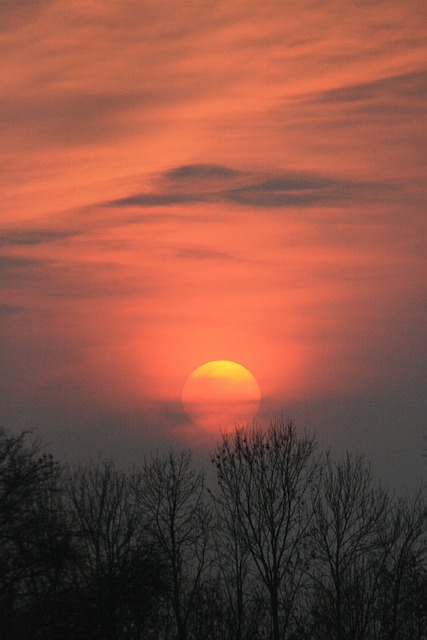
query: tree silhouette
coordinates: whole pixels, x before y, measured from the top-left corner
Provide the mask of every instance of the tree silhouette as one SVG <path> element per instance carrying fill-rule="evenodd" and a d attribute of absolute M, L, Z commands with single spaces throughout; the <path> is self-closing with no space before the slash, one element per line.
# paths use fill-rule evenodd
<path fill-rule="evenodd" d="M 363 458 L 349 454 L 342 460 L 315 457 L 315 439 L 298 433 L 292 423 L 276 420 L 265 429 L 255 425 L 225 436 L 212 455 L 217 481 L 216 488 L 206 491 L 204 472 L 193 469 L 190 451 L 154 456 L 132 471 L 118 470 L 110 459 L 70 471 L 44 453 L 39 442 L 28 432 L 14 436 L 0 428 L 0 640 L 197 640 L 427 640 L 427 513 L 422 489 L 411 498 L 395 498 L 375 480 Z"/>
<path fill-rule="evenodd" d="M 382 637 L 388 640 L 397 640 L 403 638 L 410 638 L 417 640 L 425 636 L 427 625 L 427 514 L 421 490 L 415 494 L 413 499 L 400 499 L 394 506 L 390 524 L 393 545 L 382 575 L 378 617 L 381 621 Z"/>
<path fill-rule="evenodd" d="M 203 473 L 192 470 L 190 453 L 183 450 L 180 454 L 170 453 L 164 456 L 158 454 L 145 463 L 142 472 L 134 474 L 134 485 L 137 491 L 139 504 L 143 512 L 147 528 L 154 539 L 167 564 L 170 578 L 170 601 L 176 626 L 176 635 L 179 640 L 187 640 L 190 619 L 203 575 L 208 565 L 208 548 L 211 531 L 211 517 L 210 510 L 206 505 Z"/>
<path fill-rule="evenodd" d="M 111 461 L 98 461 L 97 465 L 87 468 L 78 468 L 70 477 L 68 489 L 78 554 L 76 577 L 79 581 L 78 590 L 84 594 L 85 617 L 92 636 L 108 640 L 117 640 L 122 637 L 132 614 L 135 618 L 134 624 L 137 629 L 136 637 L 141 634 L 147 622 L 148 615 L 147 604 L 151 603 L 154 596 L 158 596 L 162 583 L 162 569 L 144 527 L 138 502 L 129 475 L 116 469 Z"/>
<path fill-rule="evenodd" d="M 49 637 L 47 627 L 50 617 L 59 624 L 56 615 L 58 601 L 62 587 L 62 581 L 70 555 L 69 540 L 63 526 L 62 512 L 60 507 L 61 495 L 60 477 L 61 469 L 50 455 L 42 453 L 40 444 L 28 431 L 15 436 L 0 428 L 0 629 L 2 638 L 37 637 L 45 628 L 45 638 Z"/>
<path fill-rule="evenodd" d="M 267 591 L 271 622 L 271 636 L 273 640 L 290 637 L 296 599 L 305 578 L 307 545 L 312 517 L 312 511 L 308 505 L 317 475 L 317 467 L 311 462 L 315 447 L 314 439 L 305 435 L 299 438 L 293 424 L 279 420 L 271 423 L 267 431 L 255 426 L 251 429 L 237 430 L 230 436 L 225 434 L 212 459 L 217 471 L 218 489 L 218 503 L 222 506 L 224 522 L 229 527 L 230 535 L 237 537 L 239 547 L 249 553 L 259 578 Z"/>
<path fill-rule="evenodd" d="M 393 504 L 385 488 L 374 482 L 369 468 L 365 463 L 363 457 L 347 454 L 344 461 L 334 462 L 327 456 L 322 479 L 321 490 L 315 504 L 315 536 L 314 543 L 315 555 L 312 566 L 314 585 L 314 637 L 341 640 L 347 639 L 362 640 L 368 637 L 378 637 L 381 632 L 381 621 L 378 612 L 379 595 L 386 568 L 391 561 L 398 533 L 393 523 Z"/>

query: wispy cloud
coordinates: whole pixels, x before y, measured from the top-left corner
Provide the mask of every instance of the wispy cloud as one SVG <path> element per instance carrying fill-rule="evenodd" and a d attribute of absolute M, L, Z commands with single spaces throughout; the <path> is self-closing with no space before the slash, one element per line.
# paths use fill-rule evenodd
<path fill-rule="evenodd" d="M 282 208 L 352 202 L 376 198 L 385 197 L 391 191 L 395 191 L 395 187 L 387 183 L 374 181 L 364 183 L 307 172 L 299 172 L 260 174 L 233 169 L 223 165 L 198 164 L 179 166 L 165 172 L 155 180 L 151 191 L 137 193 L 105 203 L 108 206 L 124 207 L 133 206 L 145 207 L 166 206 L 186 203 L 215 202 L 228 202 L 251 207 Z"/>
<path fill-rule="evenodd" d="M 0 247 L 17 246 L 35 246 L 58 241 L 77 236 L 79 232 L 66 230 L 58 231 L 46 229 L 39 229 L 26 231 L 20 230 L 14 230 L 4 233 L 0 240 Z"/>
<path fill-rule="evenodd" d="M 390 114 L 391 109 L 401 114 L 406 109 L 416 110 L 425 109 L 427 98 L 427 71 L 422 71 L 387 76 L 378 78 L 370 82 L 351 84 L 301 97 L 304 102 L 320 105 L 334 105 L 351 108 L 356 111 L 364 114 L 377 111 L 384 120 L 386 113 Z"/>
<path fill-rule="evenodd" d="M 40 260 L 22 257 L 12 256 L 0 256 L 0 272 L 13 272 L 25 268 L 30 268 L 42 263 Z"/>

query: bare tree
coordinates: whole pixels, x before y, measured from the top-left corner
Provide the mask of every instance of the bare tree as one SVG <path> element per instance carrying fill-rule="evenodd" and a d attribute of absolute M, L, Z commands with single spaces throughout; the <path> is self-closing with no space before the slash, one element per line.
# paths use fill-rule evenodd
<path fill-rule="evenodd" d="M 158 454 L 144 464 L 142 472 L 134 474 L 134 484 L 147 527 L 166 561 L 171 580 L 169 596 L 175 623 L 176 635 L 179 640 L 187 640 L 190 619 L 202 578 L 208 566 L 208 548 L 211 531 L 211 514 L 205 500 L 204 477 L 202 472 L 197 472 L 191 468 L 191 457 L 189 452 L 184 451 L 179 454 L 172 453 L 162 456 Z"/>
<path fill-rule="evenodd" d="M 410 638 L 416 640 L 427 637 L 427 515 L 426 506 L 422 496 L 422 491 L 418 491 L 413 499 L 399 499 L 393 509 L 391 524 L 393 546 L 382 575 L 378 612 L 378 616 L 381 623 L 381 637 L 385 640 L 399 640 L 403 638 Z"/>
<path fill-rule="evenodd" d="M 15 436 L 0 428 L 0 635 L 5 638 L 18 637 L 21 633 L 29 637 L 41 631 L 44 621 L 37 613 L 37 604 L 47 605 L 48 598 L 52 604 L 57 594 L 59 577 L 63 573 L 66 556 L 65 549 L 67 545 L 66 534 L 60 527 L 58 503 L 60 468 L 51 456 L 42 452 L 39 442 L 28 431 Z"/>
<path fill-rule="evenodd" d="M 129 621 L 129 607 L 136 597 L 135 586 L 138 582 L 135 578 L 135 569 L 139 570 L 139 582 L 144 583 L 144 570 L 148 569 L 151 579 L 153 575 L 151 564 L 147 564 L 147 551 L 149 543 L 141 523 L 140 510 L 129 476 L 115 469 L 112 461 L 104 461 L 88 468 L 79 468 L 71 475 L 68 488 L 75 535 L 78 541 L 79 559 L 78 569 L 83 590 L 88 599 L 87 619 L 93 618 L 93 628 L 92 633 L 108 640 L 115 640 L 120 637 Z M 139 637 L 141 630 L 140 620 L 135 623 L 139 630 L 134 636 Z M 144 596 L 151 595 L 149 589 L 145 589 Z M 91 606 L 91 597 L 95 596 L 95 602 Z"/>
<path fill-rule="evenodd" d="M 225 434 L 212 459 L 217 471 L 218 485 L 217 501 L 220 506 L 224 524 L 228 527 L 230 536 L 237 539 L 237 554 L 235 567 L 237 572 L 244 553 L 248 553 L 257 575 L 267 592 L 273 640 L 289 637 L 295 610 L 294 603 L 303 584 L 306 567 L 305 555 L 312 514 L 308 504 L 317 474 L 317 467 L 312 462 L 315 445 L 314 438 L 304 435 L 300 437 L 292 423 L 286 424 L 282 419 L 271 423 L 268 429 L 264 431 L 258 426 L 245 430 L 237 430 L 230 436 Z"/>
<path fill-rule="evenodd" d="M 249 549 L 240 533 L 240 526 L 237 514 L 237 506 L 228 502 L 220 491 L 216 493 L 210 492 L 215 506 L 215 526 L 213 527 L 214 561 L 220 577 L 220 582 L 225 598 L 223 605 L 222 619 L 227 629 L 227 637 L 237 640 L 251 640 L 259 637 L 264 607 L 262 589 Z M 216 463 L 216 457 L 212 460 Z"/>
<path fill-rule="evenodd" d="M 314 637 L 341 640 L 362 640 L 369 637 L 375 637 L 378 632 L 378 620 L 376 606 L 382 576 L 395 542 L 395 534 L 391 525 L 392 507 L 387 491 L 379 485 L 374 483 L 369 469 L 361 456 L 355 457 L 348 454 L 343 462 L 334 462 L 327 456 L 323 477 L 322 488 L 315 506 L 315 555 L 312 574 L 315 586 L 314 595 L 314 623 L 316 631 Z"/>

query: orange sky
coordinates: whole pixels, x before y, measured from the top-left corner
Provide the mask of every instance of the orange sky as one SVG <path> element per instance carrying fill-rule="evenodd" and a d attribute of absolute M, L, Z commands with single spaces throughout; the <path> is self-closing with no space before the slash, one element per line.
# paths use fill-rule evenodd
<path fill-rule="evenodd" d="M 328 443 L 361 448 L 378 460 L 405 450 L 408 469 L 424 446 L 425 421 L 426 163 L 427 10 L 425 2 L 325 0 L 259 1 L 85 0 L 5 0 L 0 6 L 1 88 L 0 114 L 2 211 L 0 253 L 2 349 L 0 372 L 2 382 L 1 423 L 12 429 L 35 427 L 65 455 L 122 449 L 123 457 L 153 441 L 189 444 L 180 399 L 181 389 L 191 371 L 208 360 L 231 359 L 249 368 L 258 381 L 263 396 L 259 417 L 268 419 L 281 412 L 317 428 Z M 379 460 L 386 471 L 395 464 Z"/>

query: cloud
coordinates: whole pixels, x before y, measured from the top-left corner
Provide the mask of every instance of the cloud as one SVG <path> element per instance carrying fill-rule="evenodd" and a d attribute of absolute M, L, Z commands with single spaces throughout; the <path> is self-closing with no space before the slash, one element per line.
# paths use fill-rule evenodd
<path fill-rule="evenodd" d="M 427 98 L 427 71 L 421 71 L 412 73 L 395 75 L 376 79 L 375 81 L 346 86 L 332 90 L 323 93 L 325 100 L 330 100 L 336 102 L 344 102 L 366 100 L 376 97 L 388 97 L 401 96 L 407 98 Z"/>
<path fill-rule="evenodd" d="M 205 202 L 210 199 L 208 194 L 199 195 L 190 193 L 183 194 L 165 193 L 140 193 L 106 203 L 106 205 L 123 207 L 130 206 L 152 207 L 153 206 L 165 206 L 188 203 Z"/>
<path fill-rule="evenodd" d="M 359 113 L 365 116 L 371 114 L 377 113 L 384 119 L 385 115 L 394 113 L 402 116 L 409 109 L 413 112 L 425 112 L 427 93 L 427 71 L 419 71 L 410 73 L 393 75 L 388 77 L 382 77 L 370 82 L 359 83 L 310 94 L 299 98 L 302 102 L 313 105 L 346 108 L 352 113 Z"/>
<path fill-rule="evenodd" d="M 79 232 L 69 231 L 56 231 L 43 229 L 41 230 L 34 230 L 28 231 L 16 230 L 4 234 L 0 241 L 0 247 L 15 246 L 33 246 L 40 245 L 65 239 L 79 235 Z"/>
<path fill-rule="evenodd" d="M 212 202 L 224 199 L 222 192 L 227 185 L 233 184 L 233 180 L 243 175 L 241 172 L 220 164 L 199 163 L 201 164 L 188 164 L 175 167 L 155 176 L 152 192 L 138 193 L 106 203 L 111 206 L 139 206 L 143 207 L 164 206 L 189 203 Z"/>
<path fill-rule="evenodd" d="M 236 170 L 224 165 L 197 164 L 179 166 L 169 170 L 157 177 L 151 191 L 132 194 L 128 196 L 104 203 L 107 206 L 125 207 L 134 206 L 144 207 L 167 206 L 186 203 L 215 202 L 227 202 L 252 207 L 280 208 L 352 202 L 384 196 L 396 188 L 384 182 L 361 182 L 346 180 L 339 177 L 333 178 L 316 173 L 298 172 L 259 174 Z"/>
<path fill-rule="evenodd" d="M 38 264 L 41 264 L 41 261 L 33 259 L 11 256 L 0 256 L 0 273 L 3 272 L 15 271 L 29 267 L 31 268 Z"/>
<path fill-rule="evenodd" d="M 338 179 L 329 179 L 314 175 L 292 175 L 290 176 L 282 176 L 258 183 L 250 184 L 244 187 L 228 191 L 225 195 L 227 200 L 252 207 L 280 208 L 312 206 L 325 206 L 350 203 L 383 197 L 396 188 L 384 183 L 360 183 Z"/>
<path fill-rule="evenodd" d="M 163 175 L 168 179 L 173 181 L 192 180 L 205 180 L 216 179 L 225 180 L 230 179 L 240 174 L 240 172 L 225 166 L 217 164 L 190 164 L 177 167 L 168 171 Z"/>

